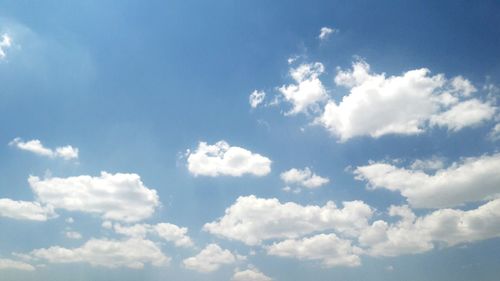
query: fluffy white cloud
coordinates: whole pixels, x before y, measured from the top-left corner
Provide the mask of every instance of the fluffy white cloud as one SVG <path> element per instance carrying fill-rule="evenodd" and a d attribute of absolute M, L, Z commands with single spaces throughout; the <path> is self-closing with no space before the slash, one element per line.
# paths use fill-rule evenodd
<path fill-rule="evenodd" d="M 324 40 L 328 39 L 329 36 L 335 32 L 337 31 L 333 29 L 328 27 L 323 27 L 320 29 L 320 33 L 318 37 L 320 40 Z"/>
<path fill-rule="evenodd" d="M 261 104 L 264 100 L 266 96 L 266 93 L 263 91 L 259 91 L 255 90 L 250 94 L 249 98 L 249 102 L 252 108 L 255 108 Z"/>
<path fill-rule="evenodd" d="M 284 172 L 281 174 L 281 178 L 285 183 L 290 184 L 296 184 L 304 187 L 311 188 L 316 188 L 328 183 L 330 179 L 323 177 L 319 176 L 312 172 L 307 166 L 306 168 L 302 170 L 294 168 Z"/>
<path fill-rule="evenodd" d="M 500 153 L 493 155 L 467 158 L 444 169 L 439 169 L 433 174 L 428 174 L 421 170 L 399 168 L 387 163 L 374 163 L 356 168 L 355 173 L 357 179 L 367 181 L 372 188 L 384 188 L 393 191 L 398 191 L 404 196 L 413 207 L 422 208 L 438 208 L 456 206 L 468 202 L 487 200 L 500 194 L 500 175 L 499 171 L 500 163 Z"/>
<path fill-rule="evenodd" d="M 313 232 L 332 229 L 344 234 L 353 236 L 368 225 L 368 219 L 372 216 L 373 210 L 367 205 L 360 201 L 343 202 L 343 209 L 337 208 L 335 204 L 331 201 L 322 207 L 314 205 L 303 206 L 292 202 L 282 204 L 276 199 L 261 199 L 253 196 L 239 197 L 236 202 L 225 211 L 225 215 L 218 220 L 204 225 L 204 230 L 222 237 L 241 241 L 249 245 L 259 245 L 263 240 L 285 238 L 296 238 Z"/>
<path fill-rule="evenodd" d="M 3 34 L 0 41 L 0 60 L 5 58 L 6 56 L 5 49 L 9 48 L 11 46 L 12 42 L 12 41 L 11 37 L 7 34 Z"/>
<path fill-rule="evenodd" d="M 123 226 L 119 224 L 114 224 L 113 228 L 117 233 L 132 237 L 140 237 L 144 238 L 148 234 L 152 234 L 157 236 L 167 241 L 172 242 L 177 246 L 184 247 L 189 247 L 193 246 L 193 242 L 187 234 L 188 230 L 187 228 L 168 223 L 159 223 L 155 225 L 147 224 L 137 224 L 129 226 Z"/>
<path fill-rule="evenodd" d="M 334 234 L 319 234 L 314 236 L 297 240 L 291 239 L 280 242 L 267 247 L 267 254 L 284 257 L 291 257 L 303 260 L 321 260 L 324 266 L 328 267 L 343 266 L 355 267 L 361 265 L 361 260 L 357 253 L 362 251 L 358 248 L 353 246 L 350 240 L 347 240 L 339 238 Z"/>
<path fill-rule="evenodd" d="M 44 206 L 37 202 L 23 201 L 17 201 L 6 198 L 0 198 L 0 216 L 6 217 L 14 219 L 24 220 L 45 221 L 49 219 L 57 216 L 54 211 L 54 210 L 50 205 Z"/>
<path fill-rule="evenodd" d="M 291 115 L 301 113 L 305 113 L 311 111 L 315 112 L 319 110 L 318 104 L 322 101 L 325 101 L 328 97 L 327 92 L 319 77 L 324 71 L 324 67 L 321 63 L 317 62 L 312 64 L 303 64 L 290 70 L 291 77 L 295 80 L 296 84 L 284 85 L 278 89 L 286 101 L 292 104 L 293 108 L 287 113 Z"/>
<path fill-rule="evenodd" d="M 237 257 L 228 250 L 223 249 L 216 244 L 209 244 L 206 248 L 201 251 L 198 255 L 188 258 L 183 261 L 184 266 L 189 269 L 204 273 L 212 272 L 218 270 L 222 265 L 235 263 L 237 261 Z"/>
<path fill-rule="evenodd" d="M 389 210 L 390 216 L 397 216 L 402 219 L 392 224 L 380 220 L 376 221 L 360 235 L 359 240 L 361 245 L 367 248 L 366 254 L 377 256 L 396 256 L 404 254 L 411 254 L 423 252 L 433 249 L 436 245 L 453 246 L 458 244 L 467 243 L 496 237 L 500 237 L 500 199 L 496 199 L 474 209 L 465 211 L 453 209 L 440 209 L 422 217 L 418 217 L 406 206 L 392 206 Z"/>
<path fill-rule="evenodd" d="M 94 177 L 86 175 L 64 178 L 52 178 L 42 179 L 32 176 L 29 177 L 28 181 L 39 202 L 70 211 L 78 211 L 99 214 L 103 219 L 130 222 L 140 221 L 151 216 L 160 202 L 157 194 L 155 190 L 147 188 L 142 182 L 139 175 L 119 173 L 113 174 L 102 172 L 99 177 Z"/>
<path fill-rule="evenodd" d="M 190 172 L 196 176 L 200 175 L 213 177 L 220 176 L 241 176 L 245 174 L 252 174 L 258 176 L 263 176 L 268 174 L 271 170 L 271 160 L 268 158 L 240 147 L 234 146 L 230 146 L 226 141 L 219 141 L 213 145 L 209 145 L 205 142 L 200 142 L 197 149 L 192 152 L 188 150 L 187 155 L 187 165 Z"/>
<path fill-rule="evenodd" d="M 156 244 L 151 241 L 138 238 L 133 238 L 126 240 L 106 240 L 92 239 L 88 241 L 81 247 L 70 249 L 56 246 L 45 249 L 39 249 L 33 250 L 30 254 L 32 258 L 44 260 L 51 263 L 72 263 L 83 262 L 91 264 L 93 266 L 101 266 L 110 268 L 127 267 L 135 269 L 139 269 L 143 268 L 145 263 L 150 263 L 155 266 L 162 266 L 166 265 L 170 262 L 170 258 L 164 255 Z"/>
<path fill-rule="evenodd" d="M 79 151 L 78 148 L 75 148 L 70 145 L 58 147 L 54 150 L 44 147 L 40 140 L 37 139 L 24 142 L 21 138 L 16 138 L 10 142 L 9 145 L 14 146 L 22 150 L 28 151 L 39 155 L 46 156 L 52 158 L 62 158 L 66 160 L 77 159 Z"/>
<path fill-rule="evenodd" d="M 36 268 L 27 263 L 13 260 L 9 259 L 0 259 L 0 270 L 9 269 L 21 270 L 26 271 L 34 271 L 35 269 Z"/>
<path fill-rule="evenodd" d="M 267 276 L 255 268 L 248 268 L 250 269 L 242 270 L 236 270 L 231 280 L 232 281 L 272 281 L 273 279 Z"/>
<path fill-rule="evenodd" d="M 421 133 L 431 126 L 447 127 L 449 130 L 456 131 L 466 127 L 477 125 L 493 117 L 496 109 L 493 105 L 475 98 L 466 99 L 476 90 L 469 81 L 460 76 L 448 80 L 441 74 L 431 76 L 429 70 L 424 68 L 408 71 L 399 76 L 386 77 L 385 73 L 375 74 L 370 72 L 370 67 L 365 61 L 356 61 L 351 70 L 345 71 L 339 70 L 335 78 L 335 84 L 349 88 L 349 94 L 344 96 L 339 103 L 330 100 L 325 107 L 322 115 L 316 119 L 316 123 L 321 124 L 344 141 L 356 136 L 368 135 L 372 137 L 378 137 L 388 134 L 398 134 L 409 135 Z"/>
<path fill-rule="evenodd" d="M 64 233 L 67 238 L 74 239 L 81 239 L 82 237 L 82 236 L 79 232 L 73 231 L 68 231 Z"/>

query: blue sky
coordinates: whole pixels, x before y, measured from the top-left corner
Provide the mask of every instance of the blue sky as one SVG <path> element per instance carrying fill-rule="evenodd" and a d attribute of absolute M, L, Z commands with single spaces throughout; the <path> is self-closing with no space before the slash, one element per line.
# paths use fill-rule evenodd
<path fill-rule="evenodd" d="M 56 1 L 5 1 L 0 3 L 0 173 L 0 272 L 3 280 L 83 280 L 229 280 L 238 281 L 373 280 L 496 280 L 500 246 L 500 117 L 498 108 L 499 86 L 500 5 L 494 1 L 471 3 L 467 1 L 315 1 L 105 1 L 62 2 Z"/>

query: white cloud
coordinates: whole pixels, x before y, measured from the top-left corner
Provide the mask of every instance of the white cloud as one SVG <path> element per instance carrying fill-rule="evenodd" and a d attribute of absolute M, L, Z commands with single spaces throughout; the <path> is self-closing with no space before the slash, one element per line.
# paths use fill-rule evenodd
<path fill-rule="evenodd" d="M 307 166 L 306 168 L 302 170 L 294 168 L 284 172 L 280 175 L 283 181 L 288 184 L 296 184 L 304 187 L 311 188 L 316 188 L 328 183 L 330 179 L 323 177 L 319 176 L 312 172 Z"/>
<path fill-rule="evenodd" d="M 150 263 L 155 266 L 162 266 L 166 265 L 170 262 L 170 258 L 164 255 L 156 244 L 151 241 L 138 238 L 133 238 L 126 240 L 108 240 L 92 239 L 88 241 L 81 247 L 70 249 L 56 246 L 45 249 L 39 249 L 33 250 L 30 254 L 33 258 L 45 260 L 51 263 L 78 263 L 83 262 L 91 264 L 93 266 L 101 266 L 110 268 L 127 267 L 135 269 L 139 269 L 143 268 L 145 263 Z"/>
<path fill-rule="evenodd" d="M 193 152 L 188 150 L 187 157 L 188 170 L 197 177 L 198 175 L 215 177 L 218 176 L 241 176 L 245 174 L 251 174 L 257 176 L 263 176 L 268 174 L 271 170 L 271 160 L 268 158 L 240 147 L 234 146 L 230 146 L 226 141 L 219 141 L 213 145 L 209 145 L 205 142 L 200 142 L 197 149 Z"/>
<path fill-rule="evenodd" d="M 263 91 L 259 91 L 255 90 L 250 94 L 249 98 L 249 102 L 252 108 L 255 108 L 261 104 L 264 100 L 266 96 L 266 93 Z"/>
<path fill-rule="evenodd" d="M 324 71 L 324 67 L 321 63 L 317 62 L 312 64 L 303 64 L 290 70 L 291 77 L 295 80 L 296 84 L 284 85 L 278 89 L 286 101 L 292 104 L 293 108 L 286 114 L 294 115 L 300 113 L 306 113 L 311 111 L 315 112 L 319 110 L 319 103 L 326 100 L 328 97 L 327 92 L 319 77 Z"/>
<path fill-rule="evenodd" d="M 323 27 L 320 29 L 320 33 L 318 37 L 320 40 L 324 40 L 328 39 L 329 36 L 335 32 L 336 32 L 336 30 L 328 27 Z"/>
<path fill-rule="evenodd" d="M 231 280 L 232 281 L 272 281 L 273 279 L 267 276 L 255 268 L 248 268 L 250 269 L 242 270 L 236 270 Z"/>
<path fill-rule="evenodd" d="M 500 123 L 499 123 L 495 125 L 488 135 L 491 140 L 495 141 L 500 140 Z"/>
<path fill-rule="evenodd" d="M 428 251 L 436 247 L 436 245 L 450 246 L 482 240 L 496 237 L 500 237 L 500 199 L 496 199 L 474 209 L 465 211 L 453 209 L 440 209 L 422 217 L 418 217 L 406 206 L 392 206 L 389 210 L 390 216 L 397 216 L 402 219 L 392 224 L 382 221 L 376 221 L 360 235 L 359 241 L 363 246 L 367 247 L 367 254 L 375 256 L 397 256 L 405 254 L 413 254 Z"/>
<path fill-rule="evenodd" d="M 11 269 L 27 271 L 34 271 L 35 269 L 36 268 L 27 263 L 13 260 L 9 259 L 1 259 L 0 257 L 0 270 Z M 0 54 L 1 55 L 1 51 Z"/>
<path fill-rule="evenodd" d="M 6 56 L 5 50 L 11 46 L 12 42 L 12 41 L 11 37 L 7 34 L 3 34 L 1 37 L 2 40 L 0 40 L 0 60 L 4 59 Z"/>
<path fill-rule="evenodd" d="M 158 236 L 166 241 L 173 242 L 176 246 L 185 247 L 189 247 L 193 246 L 193 242 L 187 234 L 188 230 L 187 228 L 168 223 L 159 223 L 155 225 L 147 224 L 137 224 L 129 226 L 123 226 L 119 224 L 114 224 L 113 228 L 117 233 L 128 236 L 133 237 L 140 237 L 144 238 L 148 234 L 152 234 Z"/>
<path fill-rule="evenodd" d="M 416 160 L 410 165 L 411 169 L 415 170 L 434 171 L 438 170 L 443 168 L 445 164 L 443 160 L 437 157 L 433 157 L 433 158 L 424 160 L 418 159 Z"/>
<path fill-rule="evenodd" d="M 475 98 L 467 99 L 476 90 L 469 81 L 460 76 L 448 80 L 441 74 L 431 76 L 429 70 L 424 68 L 408 71 L 399 76 L 386 77 L 385 73 L 379 74 L 371 73 L 369 65 L 363 61 L 356 61 L 350 70 L 345 71 L 339 70 L 335 78 L 335 84 L 349 88 L 349 94 L 344 96 L 339 103 L 330 100 L 325 107 L 322 115 L 316 119 L 316 123 L 320 124 L 339 137 L 342 142 L 354 137 L 367 135 L 375 138 L 389 134 L 396 134 L 411 135 L 420 133 L 433 126 L 445 127 L 452 131 L 456 131 L 466 127 L 475 126 L 493 117 L 496 109 L 493 105 L 487 102 L 483 102 Z"/>
<path fill-rule="evenodd" d="M 350 240 L 347 240 L 339 238 L 334 234 L 319 234 L 314 236 L 297 240 L 291 239 L 276 243 L 267 247 L 267 254 L 284 257 L 291 257 L 303 260 L 321 260 L 324 266 L 328 267 L 343 266 L 347 266 L 351 267 L 358 266 L 362 263 L 357 253 L 362 251 L 361 250 L 353 246 Z"/>
<path fill-rule="evenodd" d="M 354 171 L 358 180 L 366 180 L 372 188 L 384 188 L 393 191 L 398 191 L 404 196 L 413 207 L 422 208 L 436 208 L 456 206 L 467 202 L 471 202 L 487 200 L 500 194 L 500 175 L 499 171 L 500 163 L 500 154 L 496 154 L 489 156 L 484 156 L 467 158 L 446 168 L 437 170 L 434 174 L 428 174 L 423 171 L 401 168 L 385 163 L 372 163 L 368 165 L 359 167 Z"/>
<path fill-rule="evenodd" d="M 322 207 L 314 205 L 304 206 L 291 202 L 281 204 L 277 199 L 261 199 L 253 196 L 239 197 L 236 202 L 225 211 L 225 215 L 218 220 L 204 225 L 203 230 L 222 237 L 241 241 L 249 245 L 259 245 L 263 240 L 285 238 L 296 238 L 313 232 L 332 229 L 347 235 L 355 235 L 368 225 L 368 219 L 372 216 L 373 210 L 367 205 L 360 201 L 343 202 L 343 209 L 337 208 L 335 204 L 331 201 Z"/>
<path fill-rule="evenodd" d="M 10 142 L 9 145 L 14 146 L 22 150 L 28 151 L 42 156 L 46 156 L 52 158 L 62 158 L 66 160 L 77 159 L 79 152 L 78 148 L 75 148 L 70 145 L 65 146 L 61 147 L 58 147 L 54 150 L 44 147 L 40 140 L 34 139 L 36 140 L 32 140 L 25 142 L 21 138 L 16 138 Z"/>
<path fill-rule="evenodd" d="M 202 250 L 199 254 L 193 257 L 188 258 L 183 261 L 184 266 L 189 269 L 204 273 L 212 272 L 218 270 L 222 265 L 235 263 L 238 258 L 228 250 L 223 249 L 216 244 L 209 244 L 206 248 Z"/>
<path fill-rule="evenodd" d="M 99 214 L 106 220 L 115 220 L 127 222 L 133 222 L 142 220 L 151 216 L 160 203 L 156 191 L 145 186 L 142 182 L 139 175 L 135 174 L 126 174 L 122 173 L 110 174 L 102 171 L 100 177 L 94 177 L 86 175 L 64 178 L 50 178 L 42 179 L 32 176 L 29 177 L 28 181 L 39 202 L 51 205 L 55 208 Z"/>
<path fill-rule="evenodd" d="M 6 198 L 0 198 L 0 216 L 15 219 L 23 220 L 46 221 L 46 220 L 57 216 L 53 209 L 50 205 L 44 206 L 37 202 L 23 201 L 17 201 Z"/>

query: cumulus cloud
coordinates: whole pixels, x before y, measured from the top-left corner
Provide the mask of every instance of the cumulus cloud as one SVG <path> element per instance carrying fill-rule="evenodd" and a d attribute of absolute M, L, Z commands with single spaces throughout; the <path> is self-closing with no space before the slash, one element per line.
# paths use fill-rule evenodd
<path fill-rule="evenodd" d="M 496 237 L 500 237 L 500 199 L 496 199 L 482 205 L 475 209 L 470 210 L 442 209 L 434 211 L 427 215 L 421 217 L 417 217 L 408 206 L 391 206 L 388 213 L 392 216 L 400 217 L 400 220 L 391 224 L 380 220 L 376 221 L 360 235 L 359 239 L 360 243 L 363 247 L 367 247 L 366 253 L 375 256 L 397 256 L 405 254 L 413 254 L 428 251 L 436 247 L 436 245 L 449 246 L 477 241 Z"/>
<path fill-rule="evenodd" d="M 6 56 L 5 50 L 11 46 L 12 42 L 12 41 L 11 37 L 7 34 L 3 34 L 1 37 L 0 44 L 0 60 L 4 59 Z"/>
<path fill-rule="evenodd" d="M 310 64 L 303 64 L 290 70 L 290 74 L 296 83 L 297 84 L 284 85 L 278 89 L 286 101 L 292 104 L 292 109 L 287 114 L 292 115 L 300 113 L 315 112 L 319 111 L 319 103 L 326 100 L 328 97 L 327 92 L 319 77 L 324 71 L 324 67 L 322 63 L 317 62 Z"/>
<path fill-rule="evenodd" d="M 117 233 L 128 236 L 133 237 L 140 237 L 144 238 L 148 234 L 155 235 L 166 241 L 173 242 L 176 246 L 185 247 L 190 247 L 194 245 L 190 237 L 187 235 L 188 229 L 184 227 L 180 227 L 176 225 L 168 223 L 159 223 L 154 225 L 148 224 L 137 224 L 129 226 L 123 226 L 119 224 L 114 224 L 113 228 Z"/>
<path fill-rule="evenodd" d="M 500 167 L 500 153 L 495 154 L 468 158 L 453 164 L 446 168 L 436 170 L 435 174 L 428 174 L 424 171 L 404 168 L 399 168 L 390 164 L 379 162 L 355 168 L 356 179 L 367 181 L 370 187 L 375 188 L 384 188 L 393 191 L 398 191 L 404 196 L 413 207 L 422 208 L 437 208 L 457 206 L 467 202 L 484 201 L 500 195 L 500 175 L 498 167 Z"/>
<path fill-rule="evenodd" d="M 321 40 L 325 40 L 329 38 L 329 36 L 335 32 L 336 32 L 336 30 L 328 27 L 323 27 L 320 29 L 320 33 L 318 37 Z"/>
<path fill-rule="evenodd" d="M 206 248 L 201 251 L 198 255 L 188 258 L 183 261 L 184 266 L 189 269 L 204 273 L 212 272 L 217 270 L 223 265 L 236 263 L 237 257 L 228 250 L 223 249 L 216 244 L 209 244 Z"/>
<path fill-rule="evenodd" d="M 21 270 L 26 271 L 33 271 L 36 269 L 32 265 L 27 263 L 13 260 L 9 259 L 1 259 L 0 257 L 0 270 L 9 269 Z M 0 53 L 0 59 L 1 57 L 1 51 Z"/>
<path fill-rule="evenodd" d="M 339 209 L 331 200 L 323 206 L 309 205 L 305 206 L 291 202 L 281 203 L 276 199 L 265 199 L 253 196 L 239 197 L 234 204 L 225 210 L 225 215 L 216 221 L 205 224 L 203 229 L 213 234 L 229 239 L 241 241 L 248 245 L 259 245 L 263 240 L 286 238 L 296 238 L 314 232 L 332 229 L 344 234 L 353 236 L 368 225 L 368 219 L 372 216 L 373 210 L 367 205 L 360 201 L 343 202 L 343 208 Z"/>
<path fill-rule="evenodd" d="M 57 209 L 58 208 L 70 211 L 77 211 L 101 215 L 104 220 L 114 220 L 128 222 L 136 222 L 150 217 L 160 203 L 156 190 L 150 189 L 143 184 L 139 175 L 122 173 L 110 174 L 102 171 L 100 177 L 94 177 L 86 175 L 64 178 L 59 178 L 55 177 L 43 179 L 34 176 L 30 176 L 28 181 L 38 201 L 44 204 L 50 205 Z"/>
<path fill-rule="evenodd" d="M 335 84 L 346 87 L 350 92 L 338 103 L 332 100 L 328 101 L 321 116 L 316 119 L 316 123 L 320 124 L 339 137 L 342 142 L 354 137 L 367 135 L 375 138 L 389 134 L 413 135 L 418 134 L 433 126 L 444 127 L 451 131 L 457 131 L 466 127 L 475 126 L 493 117 L 496 111 L 496 107 L 489 103 L 470 97 L 476 90 L 469 81 L 460 76 L 448 80 L 441 74 L 431 75 L 429 70 L 425 68 L 407 71 L 401 75 L 386 77 L 385 73 L 380 74 L 372 73 L 368 64 L 363 61 L 356 61 L 350 70 L 339 70 L 335 78 Z"/>
<path fill-rule="evenodd" d="M 252 108 L 255 108 L 259 106 L 264 100 L 266 96 L 266 93 L 263 91 L 254 90 L 250 95 L 249 98 L 249 102 Z"/>
<path fill-rule="evenodd" d="M 193 175 L 198 176 L 198 175 L 215 177 L 218 176 L 233 176 L 238 177 L 248 173 L 257 176 L 263 176 L 268 174 L 271 170 L 271 160 L 268 158 L 240 147 L 234 146 L 230 146 L 226 141 L 219 141 L 213 145 L 209 145 L 205 142 L 200 142 L 197 149 L 192 152 L 188 150 L 187 155 L 187 163 L 188 169 Z"/>
<path fill-rule="evenodd" d="M 293 168 L 280 174 L 281 178 L 285 183 L 290 184 L 296 184 L 308 188 L 316 188 L 328 183 L 330 179 L 323 177 L 319 176 L 312 172 L 307 166 L 304 170 Z"/>
<path fill-rule="evenodd" d="M 48 205 L 43 207 L 39 202 L 21 201 L 17 201 L 6 198 L 0 198 L 0 216 L 15 219 L 22 220 L 45 221 L 48 219 L 53 218 L 57 216 L 52 206 Z"/>
<path fill-rule="evenodd" d="M 44 147 L 40 140 L 37 139 L 24 142 L 21 138 L 16 138 L 10 142 L 9 145 L 17 147 L 19 149 L 31 152 L 42 156 L 46 156 L 52 158 L 62 158 L 66 160 L 77 159 L 79 152 L 78 148 L 73 147 L 70 145 L 63 146 L 61 147 L 57 147 L 53 150 L 49 148 Z"/>
<path fill-rule="evenodd" d="M 33 250 L 30 254 L 32 258 L 46 261 L 52 263 L 88 263 L 94 266 L 101 266 L 110 268 L 127 267 L 135 269 L 142 269 L 146 263 L 150 263 L 154 266 L 162 266 L 166 265 L 170 262 L 170 258 L 164 255 L 156 244 L 148 240 L 137 238 L 132 238 L 127 240 L 118 240 L 92 239 L 88 241 L 82 246 L 78 248 L 74 248 L 70 249 L 57 246 Z"/>
<path fill-rule="evenodd" d="M 361 265 L 361 259 L 356 253 L 362 251 L 358 248 L 353 246 L 350 240 L 342 239 L 333 234 L 319 234 L 314 236 L 296 240 L 295 239 L 291 239 L 276 243 L 267 247 L 267 254 L 284 257 L 291 257 L 303 260 L 320 260 L 325 267 L 345 266 L 352 267 Z"/>
<path fill-rule="evenodd" d="M 500 140 L 500 122 L 493 127 L 488 136 L 489 136 L 490 139 L 494 141 Z"/>
<path fill-rule="evenodd" d="M 237 269 L 232 277 L 231 281 L 272 281 L 273 279 L 267 276 L 255 268 L 250 268 L 245 270 L 241 270 Z"/>

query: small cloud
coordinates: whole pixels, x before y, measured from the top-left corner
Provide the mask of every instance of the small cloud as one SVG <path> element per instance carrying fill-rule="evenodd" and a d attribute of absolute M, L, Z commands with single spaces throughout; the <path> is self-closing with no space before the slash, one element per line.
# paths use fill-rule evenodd
<path fill-rule="evenodd" d="M 320 29 L 320 33 L 318 37 L 321 41 L 328 39 L 330 36 L 332 34 L 336 32 L 337 32 L 337 30 L 332 28 L 327 27 L 323 27 Z"/>
<path fill-rule="evenodd" d="M 79 149 L 69 145 L 64 146 L 60 147 L 56 147 L 54 150 L 43 146 L 42 142 L 40 140 L 36 139 L 24 142 L 21 138 L 15 138 L 8 144 L 22 150 L 27 151 L 34 153 L 38 155 L 45 156 L 51 158 L 61 158 L 65 160 L 78 159 Z"/>
<path fill-rule="evenodd" d="M 77 240 L 82 238 L 82 235 L 80 233 L 73 231 L 67 231 L 66 233 L 65 231 L 65 236 L 68 238 Z"/>
<path fill-rule="evenodd" d="M 0 60 L 4 59 L 6 56 L 5 50 L 11 46 L 12 45 L 12 41 L 11 37 L 7 34 L 3 34 L 1 37 L 0 44 Z"/>
<path fill-rule="evenodd" d="M 266 93 L 263 91 L 254 90 L 250 95 L 249 98 L 249 102 L 252 108 L 257 108 L 264 100 L 266 96 Z"/>

